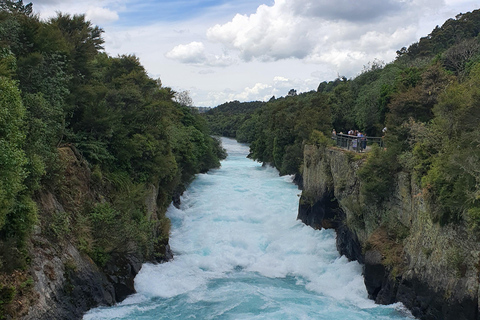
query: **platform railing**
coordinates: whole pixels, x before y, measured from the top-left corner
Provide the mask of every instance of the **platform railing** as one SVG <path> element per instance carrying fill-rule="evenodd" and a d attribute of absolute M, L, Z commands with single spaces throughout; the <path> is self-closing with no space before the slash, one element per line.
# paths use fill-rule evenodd
<path fill-rule="evenodd" d="M 367 136 L 361 137 L 345 134 L 333 134 L 332 137 L 336 143 L 337 147 L 339 147 L 357 152 L 364 152 L 373 144 L 377 144 L 383 148 L 384 146 L 384 142 L 382 137 L 371 137 Z"/>

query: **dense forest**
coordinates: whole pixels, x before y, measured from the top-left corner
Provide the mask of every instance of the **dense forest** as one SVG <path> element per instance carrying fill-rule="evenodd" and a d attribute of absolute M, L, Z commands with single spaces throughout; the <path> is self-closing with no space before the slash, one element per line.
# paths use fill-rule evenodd
<path fill-rule="evenodd" d="M 48 21 L 42 21 L 32 11 L 32 4 L 24 5 L 22 1 L 0 0 L 0 25 L 0 319 L 4 316 L 9 304 L 31 286 L 33 280 L 27 275 L 31 258 L 28 248 L 35 225 L 42 235 L 55 242 L 69 241 L 90 257 L 101 267 L 108 261 L 111 253 L 123 250 L 135 250 L 147 260 L 160 259 L 168 240 L 169 222 L 164 216 L 153 218 L 148 216 L 144 201 L 145 193 L 153 186 L 158 189 L 157 206 L 163 210 L 170 204 L 173 196 L 180 193 L 195 174 L 219 166 L 219 159 L 225 156 L 217 140 L 211 138 L 206 122 L 188 107 L 175 102 L 176 92 L 149 77 L 137 57 L 129 55 L 110 57 L 102 49 L 102 29 L 93 25 L 82 15 L 70 15 L 59 13 Z M 67 178 L 71 172 L 66 155 L 72 152 L 77 156 L 88 170 L 93 189 L 103 196 L 87 203 L 74 204 L 52 215 L 43 214 L 38 203 L 41 195 L 50 192 L 61 197 L 74 199 L 83 190 L 69 190 L 70 186 Z M 24 273 L 25 277 L 12 277 Z"/>
<path fill-rule="evenodd" d="M 394 173 L 409 173 L 427 194 L 429 211 L 434 221 L 442 225 L 463 222 L 476 234 L 480 228 L 480 10 L 458 15 L 410 46 L 399 49 L 395 61 L 387 64 L 377 60 L 371 63 L 355 78 L 340 77 L 332 81 L 320 83 L 316 91 L 297 94 L 293 89 L 284 97 L 272 98 L 267 102 L 228 102 L 200 116 L 190 108 L 177 102 L 177 93 L 162 84 L 160 79 L 151 79 L 137 57 L 129 55 L 111 57 L 103 51 L 102 29 L 91 24 L 83 15 L 59 14 L 45 22 L 33 13 L 32 4 L 24 4 L 22 0 L 0 0 L 0 319 L 7 315 L 21 316 L 28 306 L 13 308 L 12 301 L 19 301 L 32 290 L 31 263 L 34 234 L 57 244 L 72 243 L 100 268 L 104 267 L 114 254 L 136 251 L 145 261 L 162 260 L 168 240 L 169 222 L 164 213 L 172 198 L 181 193 L 195 174 L 217 166 L 225 155 L 218 141 L 209 134 L 228 136 L 250 144 L 252 159 L 272 164 L 283 174 L 301 174 L 304 144 L 331 145 L 332 128 L 341 133 L 355 128 L 371 136 L 381 136 L 384 126 L 388 129 L 384 137 L 386 148 L 371 148 L 359 172 L 364 197 L 371 203 L 381 202 L 391 193 Z M 64 206 L 64 210 L 45 213 L 42 204 L 46 194 L 54 194 Z M 72 168 L 74 162 L 88 175 L 88 190 L 72 189 L 78 168 Z M 144 200 L 153 187 L 157 192 L 155 203 L 161 211 L 159 216 L 150 214 Z M 83 191 L 95 194 L 82 197 L 87 201 L 76 202 Z"/>
<path fill-rule="evenodd" d="M 237 134 L 237 132 L 242 124 L 248 119 L 249 119 L 255 110 L 266 104 L 260 101 L 248 102 L 240 102 L 236 100 L 235 101 L 227 102 L 212 109 L 208 110 L 204 116 L 206 117 L 212 132 L 217 135 L 227 137 L 234 138 L 241 140 Z"/>
<path fill-rule="evenodd" d="M 464 220 L 476 231 L 480 228 L 480 40 L 480 9 L 469 13 L 461 14 L 449 20 L 416 43 L 398 50 L 396 60 L 387 64 L 376 60 L 365 67 L 363 71 L 352 80 L 342 76 L 333 81 L 320 83 L 317 90 L 296 95 L 293 89 L 283 98 L 273 99 L 253 110 L 249 108 L 243 114 L 236 114 L 234 109 L 221 106 L 208 112 L 207 119 L 216 134 L 234 134 L 239 141 L 250 143 L 251 158 L 272 164 L 283 174 L 301 174 L 304 143 L 329 145 L 332 130 L 346 133 L 349 129 L 359 130 L 369 136 L 383 136 L 382 129 L 387 126 L 385 137 L 386 149 L 375 148 L 368 157 L 360 172 L 364 187 L 362 191 L 369 200 L 375 202 L 382 201 L 391 192 L 394 173 L 402 171 L 411 174 L 420 186 L 427 191 L 431 213 L 439 224 L 445 224 Z M 240 109 L 244 104 L 234 103 Z M 231 121 L 233 113 L 235 121 Z"/>

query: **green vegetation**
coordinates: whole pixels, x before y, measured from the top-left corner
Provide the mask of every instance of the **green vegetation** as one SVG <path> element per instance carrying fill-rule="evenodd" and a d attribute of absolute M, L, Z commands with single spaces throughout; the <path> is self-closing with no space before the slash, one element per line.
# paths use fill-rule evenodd
<path fill-rule="evenodd" d="M 389 228 L 385 226 L 381 226 L 373 231 L 368 239 L 364 251 L 375 249 L 382 253 L 382 264 L 391 270 L 391 276 L 394 278 L 400 275 L 405 270 L 406 266 L 403 257 L 403 247 L 400 240 L 399 235 L 394 232 Z"/>
<path fill-rule="evenodd" d="M 330 129 L 328 117 L 328 110 L 324 96 L 312 92 L 297 96 L 293 95 L 276 99 L 272 97 L 268 103 L 240 103 L 236 102 L 220 106 L 218 111 L 214 109 L 207 113 L 207 118 L 212 128 L 222 127 L 228 125 L 229 131 L 229 136 L 234 136 L 241 142 L 251 142 L 251 152 L 250 157 L 259 161 L 270 163 L 277 167 L 282 174 L 292 174 L 298 172 L 303 158 L 303 141 L 309 139 L 313 130 L 327 133 Z M 235 115 L 238 109 L 240 113 L 245 110 L 242 115 Z M 227 122 L 229 119 L 236 119 L 235 122 Z M 223 131 L 217 131 L 219 135 Z"/>
<path fill-rule="evenodd" d="M 136 253 L 147 259 L 162 257 L 168 242 L 169 222 L 163 215 L 174 194 L 180 193 L 196 174 L 217 166 L 224 153 L 218 141 L 210 137 L 210 131 L 204 119 L 176 101 L 177 93 L 162 85 L 161 81 L 149 78 L 144 68 L 135 56 L 126 55 L 111 57 L 102 52 L 102 30 L 88 22 L 82 14 L 72 16 L 59 13 L 49 21 L 42 21 L 32 13 L 32 4 L 24 5 L 22 1 L 0 0 L 0 274 L 26 269 L 29 262 L 27 247 L 35 224 L 39 225 L 44 235 L 60 245 L 66 241 L 72 242 L 102 267 L 113 253 Z M 54 209 L 50 212 L 37 203 L 48 194 L 53 194 L 65 210 Z M 11 292 L 0 282 L 2 307 L 10 299 Z M 154 190 L 154 195 L 148 210 L 145 200 Z"/>
<path fill-rule="evenodd" d="M 323 148 L 331 145 L 330 135 L 333 128 L 339 133 L 357 129 L 369 136 L 381 136 L 383 127 L 389 128 L 384 138 L 386 149 L 374 148 L 366 158 L 359 172 L 363 196 L 368 203 L 379 204 L 390 196 L 396 173 L 402 171 L 410 174 L 427 196 L 428 213 L 434 222 L 441 224 L 466 223 L 472 232 L 478 232 L 480 224 L 480 79 L 480 10 L 459 15 L 409 47 L 400 49 L 395 61 L 386 65 L 380 61 L 373 61 L 353 80 L 343 77 L 319 84 L 317 91 L 299 94 L 293 89 L 285 96 L 265 102 L 229 102 L 208 112 L 202 118 L 182 103 L 184 98 L 147 74 L 137 57 L 129 55 L 110 57 L 102 51 L 102 30 L 86 20 L 84 16 L 59 14 L 48 21 L 42 21 L 32 13 L 32 4 L 24 5 L 22 1 L 0 0 L 0 309 L 2 313 L 19 292 L 32 286 L 26 275 L 15 283 L 9 275 L 15 272 L 25 272 L 29 263 L 28 249 L 34 226 L 38 225 L 42 235 L 58 245 L 71 241 L 101 267 L 115 254 L 135 253 L 146 259 L 161 258 L 165 252 L 170 224 L 164 213 L 173 196 L 180 193 L 196 174 L 217 166 L 224 155 L 218 141 L 210 137 L 210 133 L 232 137 L 251 144 L 250 158 L 274 165 L 283 174 L 301 173 L 304 144 L 314 144 Z M 400 243 L 409 230 L 391 234 L 397 223 L 381 226 L 378 239 L 388 238 L 389 264 L 396 264 L 402 248 Z M 461 255 L 454 252 L 450 262 L 462 274 Z M 39 204 L 50 195 L 57 201 L 48 208 Z M 355 209 L 360 219 L 364 211 Z M 348 221 L 353 225 L 361 225 L 360 221 Z M 357 160 L 356 156 L 348 155 L 350 161 Z"/>
<path fill-rule="evenodd" d="M 16 291 L 14 287 L 8 287 L 0 286 L 0 319 L 5 319 L 6 310 L 5 310 L 7 305 L 12 302 L 13 298 L 15 297 Z"/>
<path fill-rule="evenodd" d="M 462 252 L 462 250 L 454 246 L 448 250 L 447 253 L 447 266 L 452 269 L 453 273 L 459 278 L 464 277 L 467 270 L 467 266 L 464 258 L 466 254 L 465 252 Z"/>
<path fill-rule="evenodd" d="M 386 151 L 381 150 L 378 145 L 374 144 L 371 151 L 368 155 L 367 162 L 359 169 L 358 174 L 363 183 L 361 191 L 369 202 L 380 203 L 388 198 L 392 192 L 395 172 L 398 168 L 395 161 L 396 155 L 389 149 Z"/>
<path fill-rule="evenodd" d="M 238 101 L 231 101 L 218 106 L 217 107 L 206 112 L 206 118 L 209 123 L 212 133 L 219 136 L 235 138 L 240 142 L 244 142 L 249 140 L 247 136 L 242 136 L 248 132 L 241 131 L 243 133 L 237 132 L 240 127 L 245 121 L 249 119 L 255 110 L 265 105 L 265 103 L 257 101 L 242 103 Z"/>

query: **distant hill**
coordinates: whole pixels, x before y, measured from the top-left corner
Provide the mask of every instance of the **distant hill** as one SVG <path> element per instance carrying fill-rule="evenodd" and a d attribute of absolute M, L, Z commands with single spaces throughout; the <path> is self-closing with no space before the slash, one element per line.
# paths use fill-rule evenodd
<path fill-rule="evenodd" d="M 240 102 L 236 100 L 235 101 L 227 102 L 210 110 L 205 113 L 206 118 L 209 123 L 212 133 L 216 135 L 235 138 L 237 130 L 240 126 L 243 123 L 248 119 L 253 112 L 265 105 L 265 102 L 258 101 L 248 102 Z"/>

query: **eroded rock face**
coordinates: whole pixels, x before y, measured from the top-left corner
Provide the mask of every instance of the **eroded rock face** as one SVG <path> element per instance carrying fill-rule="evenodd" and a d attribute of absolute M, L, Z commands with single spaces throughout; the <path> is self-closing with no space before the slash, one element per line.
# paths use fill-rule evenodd
<path fill-rule="evenodd" d="M 134 286 L 134 279 L 140 270 L 142 265 L 142 260 L 134 254 L 128 256 L 116 254 L 111 257 L 111 258 L 103 270 L 109 282 L 113 285 L 115 302 L 121 302 L 128 296 L 136 292 Z"/>
<path fill-rule="evenodd" d="M 39 236 L 35 236 L 34 241 L 36 245 L 32 263 L 35 291 L 39 293 L 37 304 L 32 306 L 29 313 L 24 319 L 80 319 L 86 311 L 99 305 L 112 305 L 115 301 L 115 291 L 113 286 L 89 258 L 81 255 L 75 247 L 68 245 L 65 249 L 60 247 Z"/>
<path fill-rule="evenodd" d="M 30 320 L 44 319 L 81 319 L 89 309 L 100 306 L 109 306 L 122 301 L 129 295 L 135 293 L 134 280 L 142 265 L 147 259 L 134 250 L 112 255 L 103 268 L 99 268 L 88 255 L 81 253 L 75 244 L 79 244 L 67 234 L 62 236 L 52 234 L 52 224 L 57 216 L 75 220 L 75 214 L 87 203 L 100 203 L 105 201 L 106 195 L 92 187 L 91 174 L 87 166 L 82 160 L 73 147 L 64 147 L 58 151 L 66 166 L 64 191 L 56 193 L 43 190 L 37 195 L 40 219 L 31 240 L 29 251 L 32 259 L 30 273 L 33 279 L 33 284 L 36 298 L 29 308 L 28 314 L 22 318 Z M 158 186 L 150 185 L 144 201 L 149 219 L 158 219 L 158 210 L 157 206 Z M 156 262 L 168 261 L 172 256 L 167 239 L 160 250 L 161 257 Z"/>
<path fill-rule="evenodd" d="M 479 279 L 480 243 L 462 223 L 441 226 L 433 221 L 426 205 L 423 192 L 414 182 L 408 173 L 401 172 L 395 175 L 395 182 L 390 198 L 380 204 L 368 203 L 361 194 L 361 182 L 357 176 L 357 170 L 361 167 L 363 160 L 350 153 L 336 149 L 321 149 L 314 146 L 305 146 L 302 196 L 299 208 L 299 219 L 315 228 L 334 227 L 337 232 L 337 249 L 351 260 L 357 260 L 364 265 L 365 284 L 370 298 L 381 304 L 388 304 L 399 301 L 405 304 L 415 316 L 424 319 L 479 319 L 478 299 L 479 295 Z M 335 213 L 332 225 L 332 208 Z"/>
<path fill-rule="evenodd" d="M 304 223 L 316 229 L 329 228 L 336 228 L 339 226 L 341 214 L 338 204 L 334 199 L 332 202 L 333 195 L 329 193 L 325 193 L 323 197 L 314 203 L 313 205 L 306 201 L 302 202 L 305 198 L 301 198 L 297 219 L 301 220 Z"/>
<path fill-rule="evenodd" d="M 362 251 L 362 247 L 359 241 L 357 236 L 344 222 L 344 220 L 342 220 L 339 225 L 336 229 L 337 236 L 336 241 L 336 246 L 338 251 L 341 255 L 345 255 L 349 260 L 353 261 L 357 261 L 362 264 L 366 262 Z"/>
<path fill-rule="evenodd" d="M 365 253 L 364 260 L 364 280 L 368 295 L 370 299 L 376 300 L 381 290 L 384 289 L 386 277 L 388 273 L 385 267 L 382 263 L 382 255 L 380 251 L 376 250 L 370 250 Z M 393 303 L 394 302 L 384 301 L 385 304 Z M 391 298 L 388 300 L 392 300 Z"/>

